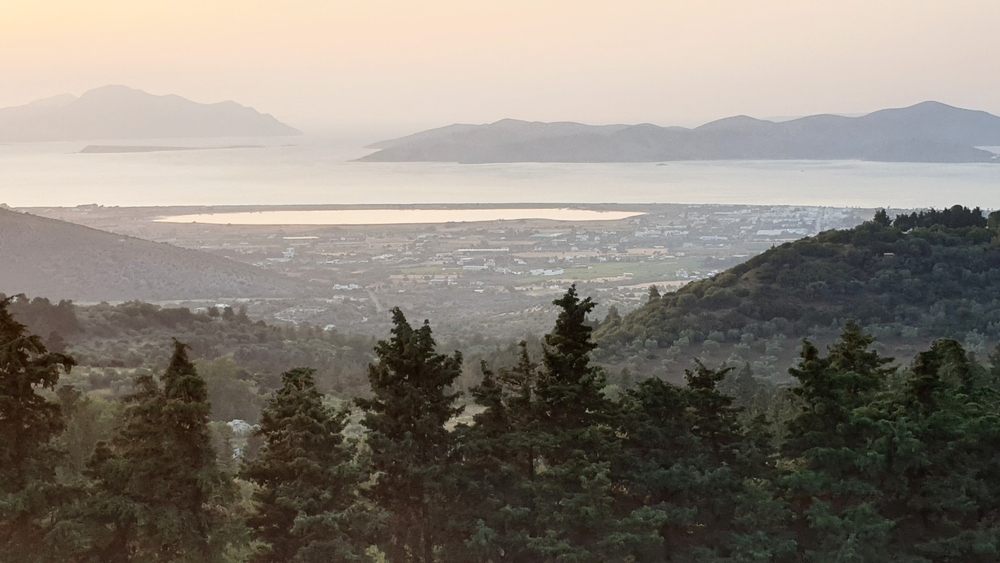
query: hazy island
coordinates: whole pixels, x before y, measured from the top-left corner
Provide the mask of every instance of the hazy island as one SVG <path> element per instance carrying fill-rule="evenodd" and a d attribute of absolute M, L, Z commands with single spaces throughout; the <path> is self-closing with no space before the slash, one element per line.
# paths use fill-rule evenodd
<path fill-rule="evenodd" d="M 0 109 L 0 142 L 43 142 L 100 139 L 136 139 L 285 136 L 302 135 L 300 131 L 281 122 L 272 116 L 231 101 L 209 104 L 197 103 L 175 95 L 158 96 L 123 86 L 112 85 L 90 90 L 78 97 L 67 94 L 36 101 L 22 106 Z"/>
<path fill-rule="evenodd" d="M 880 110 L 860 117 L 815 115 L 777 123 L 745 116 L 725 118 L 695 128 L 665 127 L 650 124 L 594 126 L 568 122 L 548 123 L 507 119 L 484 125 L 456 124 L 370 145 L 378 151 L 358 160 L 380 162 L 428 161 L 470 163 L 535 162 L 650 162 L 696 160 L 861 160 L 891 162 L 960 163 L 1000 163 L 1000 155 L 980 147 L 1000 146 L 1000 117 L 982 111 L 966 110 L 931 101 L 904 108 Z"/>

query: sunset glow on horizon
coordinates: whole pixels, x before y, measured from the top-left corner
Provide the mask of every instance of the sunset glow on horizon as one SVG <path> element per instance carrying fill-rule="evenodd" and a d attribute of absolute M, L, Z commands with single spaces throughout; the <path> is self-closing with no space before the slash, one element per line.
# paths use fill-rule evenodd
<path fill-rule="evenodd" d="M 260 0 L 91 1 L 43 0 L 6 6 L 0 22 L 0 107 L 12 106 L 63 93 L 75 94 L 107 84 L 123 84 L 157 94 L 174 93 L 203 103 L 233 99 L 306 129 L 312 124 L 393 123 L 435 126 L 456 122 L 487 122 L 505 118 L 693 125 L 737 113 L 763 117 L 831 112 L 864 112 L 929 100 L 1000 113 L 1000 69 L 993 37 L 1000 26 L 1000 3 L 985 1 L 794 2 L 771 0 L 758 2 L 600 1 L 359 1 L 277 3 Z"/>

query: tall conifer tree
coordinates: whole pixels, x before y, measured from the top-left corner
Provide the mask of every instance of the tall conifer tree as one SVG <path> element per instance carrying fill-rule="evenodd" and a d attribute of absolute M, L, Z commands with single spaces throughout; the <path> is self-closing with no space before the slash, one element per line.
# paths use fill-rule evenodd
<path fill-rule="evenodd" d="M 118 436 L 109 444 L 99 444 L 89 464 L 89 474 L 95 483 L 84 519 L 94 524 L 92 541 L 82 553 L 106 561 L 129 561 L 136 560 L 186 562 L 221 561 L 227 545 L 236 540 L 224 510 L 234 494 L 232 481 L 217 465 L 208 428 L 210 407 L 205 384 L 188 358 L 185 345 L 175 341 L 174 353 L 162 378 L 162 390 L 151 376 L 142 376 L 136 379 L 136 392 L 128 398 Z"/>
<path fill-rule="evenodd" d="M 377 363 L 369 365 L 369 377 L 373 396 L 369 399 L 359 399 L 357 403 L 366 413 L 362 423 L 369 430 L 367 442 L 371 449 L 372 465 L 377 477 L 371 492 L 373 501 L 388 514 L 388 527 L 383 547 L 393 563 L 409 561 L 431 563 L 435 560 L 435 550 L 448 541 L 448 480 L 455 454 L 455 439 L 445 425 L 462 410 L 454 405 L 459 394 L 450 392 L 450 387 L 461 372 L 462 356 L 457 352 L 451 356 L 436 353 L 434 340 L 428 323 L 414 330 L 397 307 L 392 312 L 391 339 L 380 341 L 375 348 Z"/>
<path fill-rule="evenodd" d="M 347 411 L 335 412 L 323 404 L 323 397 L 317 389 L 310 369 L 300 368 L 282 374 L 283 386 L 264 411 L 257 435 L 264 442 L 259 456 L 245 467 L 242 474 L 260 487 L 254 494 L 256 512 L 248 521 L 255 538 L 266 546 L 253 560 L 259 563 L 350 561 L 360 560 L 375 520 L 370 513 L 361 507 L 358 496 L 360 484 L 366 477 L 354 461 L 355 451 L 352 443 L 345 442 L 343 434 Z"/>
<path fill-rule="evenodd" d="M 797 517 L 796 533 L 806 558 L 824 560 L 890 561 L 892 552 L 889 546 L 892 522 L 878 511 L 882 493 L 871 481 L 869 445 L 876 437 L 873 433 L 880 415 L 868 406 L 874 403 L 893 369 L 885 366 L 893 359 L 881 357 L 872 347 L 875 338 L 865 334 L 856 323 L 848 322 L 839 340 L 824 358 L 810 342 L 804 342 L 799 367 L 788 370 L 800 383 L 791 392 L 800 400 L 800 411 L 789 423 L 782 451 L 794 469 L 785 479 L 793 510 Z"/>
<path fill-rule="evenodd" d="M 572 285 L 563 297 L 552 302 L 561 309 L 554 328 L 545 338 L 543 362 L 532 391 L 511 395 L 510 404 L 527 401 L 519 410 L 526 414 L 526 422 L 510 436 L 526 447 L 531 458 L 530 471 L 521 488 L 528 494 L 521 497 L 519 506 L 507 506 L 504 510 L 509 514 L 527 516 L 527 521 L 512 529 L 496 531 L 502 540 L 524 552 L 510 559 L 520 561 L 625 561 L 636 557 L 650 546 L 659 543 L 655 525 L 647 519 L 657 515 L 645 510 L 622 510 L 617 498 L 618 482 L 611 469 L 619 444 L 616 436 L 617 406 L 603 394 L 605 379 L 602 369 L 590 364 L 590 353 L 595 347 L 586 317 L 596 305 L 590 298 L 580 299 Z"/>
<path fill-rule="evenodd" d="M 477 500 L 465 504 L 462 516 L 468 538 L 461 546 L 451 546 L 453 555 L 465 561 L 532 561 L 538 557 L 527 548 L 530 537 L 538 535 L 534 530 L 532 514 L 536 506 L 533 489 L 537 468 L 539 443 L 538 422 L 535 413 L 534 390 L 538 367 L 529 357 L 526 341 L 519 343 L 518 363 L 512 367 L 502 367 L 495 373 L 482 364 L 483 379 L 471 392 L 474 400 L 485 409 L 473 417 L 474 425 L 459 427 L 463 466 L 462 491 L 467 498 Z"/>
<path fill-rule="evenodd" d="M 11 299 L 0 299 L 0 561 L 27 562 L 42 558 L 46 519 L 55 504 L 59 489 L 54 483 L 59 453 L 50 443 L 65 427 L 59 404 L 40 395 L 39 389 L 55 389 L 61 371 L 69 371 L 75 362 L 69 356 L 48 351 L 38 336 L 28 334 L 25 326 L 14 319 L 8 309 Z"/>
<path fill-rule="evenodd" d="M 687 387 L 679 387 L 655 378 L 646 379 L 622 399 L 621 432 L 624 444 L 615 468 L 624 476 L 627 503 L 636 509 L 652 511 L 662 542 L 657 550 L 648 552 L 641 561 L 783 561 L 794 552 L 794 545 L 783 531 L 787 514 L 768 480 L 773 460 L 766 436 L 746 431 L 741 422 L 742 409 L 733 405 L 733 398 L 719 392 L 717 386 L 726 376 L 729 368 L 713 370 L 696 361 L 695 370 L 685 370 Z"/>
<path fill-rule="evenodd" d="M 883 463 L 877 483 L 883 494 L 882 514 L 894 521 L 892 533 L 895 551 L 926 560 L 983 563 L 1000 560 L 1000 462 L 996 450 L 1000 434 L 1000 390 L 985 370 L 971 361 L 960 344 L 952 339 L 941 339 L 914 359 L 911 371 L 890 408 L 884 409 L 887 419 L 882 426 L 885 430 L 873 449 Z"/>

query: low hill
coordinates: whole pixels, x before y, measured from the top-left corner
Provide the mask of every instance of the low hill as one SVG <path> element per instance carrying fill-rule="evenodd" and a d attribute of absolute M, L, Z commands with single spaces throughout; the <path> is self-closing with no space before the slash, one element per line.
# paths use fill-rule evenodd
<path fill-rule="evenodd" d="M 603 360 L 613 365 L 628 360 L 645 369 L 697 357 L 711 360 L 786 365 L 794 359 L 802 337 L 821 342 L 834 339 L 846 321 L 853 318 L 878 338 L 889 354 L 905 358 L 939 337 L 963 339 L 971 351 L 983 353 L 1000 339 L 1000 248 L 997 231 L 998 217 L 991 216 L 989 226 L 979 209 L 970 210 L 957 206 L 944 211 L 898 216 L 891 224 L 885 215 L 850 230 L 831 231 L 779 246 L 709 279 L 691 283 L 674 293 L 655 295 L 643 306 L 623 317 L 609 316 L 596 332 Z"/>
<path fill-rule="evenodd" d="M 911 162 L 1000 162 L 998 155 L 976 147 L 1000 145 L 1000 118 L 989 113 L 958 108 L 935 102 L 925 102 L 907 108 L 883 110 L 859 117 L 816 115 L 778 123 L 741 116 L 722 119 L 693 129 L 655 126 L 651 124 L 591 126 L 575 123 L 550 123 L 528 122 L 507 119 L 488 125 L 453 125 L 371 145 L 379 151 L 360 159 L 364 161 L 436 161 L 474 163 L 497 162 L 642 162 L 731 159 L 770 160 L 798 159 L 813 160 L 838 160 L 842 159 Z"/>
<path fill-rule="evenodd" d="M 158 96 L 123 86 L 106 86 L 86 92 L 78 98 L 67 95 L 37 101 L 23 106 L 0 109 L 0 142 L 74 141 L 96 139 L 138 139 L 277 136 L 300 135 L 300 131 L 282 123 L 270 115 L 260 113 L 254 109 L 229 101 L 211 104 L 197 103 L 175 95 Z"/>
<path fill-rule="evenodd" d="M 0 292 L 10 295 L 21 293 L 82 301 L 158 300 L 296 296 L 305 293 L 307 288 L 296 280 L 202 252 L 115 234 L 61 221 L 0 209 Z"/>
<path fill-rule="evenodd" d="M 323 389 L 354 396 L 367 391 L 367 367 L 376 338 L 370 336 L 346 334 L 308 326 L 267 325 L 263 320 L 251 321 L 243 307 L 219 311 L 193 311 L 184 307 L 164 307 L 139 301 L 110 304 L 79 305 L 65 301 L 54 303 L 43 297 L 13 296 L 8 310 L 33 333 L 41 336 L 49 350 L 69 353 L 78 364 L 63 380 L 83 392 L 95 392 L 101 395 L 119 395 L 131 392 L 133 376 L 149 369 L 162 373 L 171 358 L 173 338 L 188 344 L 191 359 L 227 363 L 239 368 L 243 381 L 250 382 L 263 394 L 281 387 L 281 373 L 295 366 L 308 366 L 317 370 L 316 379 Z M 226 421 L 236 418 L 255 421 L 263 400 L 243 385 L 230 386 L 215 394 L 209 377 L 214 412 L 229 411 L 230 416 L 215 418 Z M 225 406 L 241 402 L 248 409 L 236 414 Z"/>

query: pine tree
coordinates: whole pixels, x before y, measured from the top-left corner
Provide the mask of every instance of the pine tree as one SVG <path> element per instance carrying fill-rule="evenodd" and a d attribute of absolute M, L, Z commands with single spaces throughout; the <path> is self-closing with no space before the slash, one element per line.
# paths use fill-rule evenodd
<path fill-rule="evenodd" d="M 205 562 L 221 560 L 228 544 L 239 540 L 226 517 L 226 505 L 233 499 L 233 485 L 229 477 L 217 467 L 208 427 L 210 407 L 205 384 L 188 359 L 185 345 L 175 342 L 174 353 L 162 378 L 162 389 L 151 376 L 140 376 L 135 381 L 136 392 L 127 398 L 119 434 L 108 444 L 100 443 L 88 464 L 88 474 L 94 482 L 90 497 L 80 516 L 83 522 L 91 525 L 92 538 L 81 552 L 81 558 L 94 557 L 102 561 L 128 561 L 141 559 L 150 561 Z"/>
<path fill-rule="evenodd" d="M 28 334 L 24 325 L 14 319 L 8 309 L 11 298 L 0 299 L 0 561 L 30 562 L 42 557 L 47 519 L 62 493 L 54 483 L 59 454 L 51 442 L 64 429 L 64 420 L 59 405 L 37 393 L 41 389 L 55 389 L 61 371 L 69 371 L 75 363 L 69 356 L 48 351 L 38 336 Z"/>
<path fill-rule="evenodd" d="M 590 364 L 590 352 L 596 347 L 586 318 L 596 304 L 589 298 L 581 300 L 572 285 L 563 297 L 552 302 L 561 308 L 554 328 L 545 338 L 542 369 L 537 379 L 532 410 L 534 442 L 538 444 L 535 463 L 541 466 L 530 485 L 534 503 L 526 547 L 538 560 L 593 561 L 622 561 L 636 557 L 658 543 L 656 514 L 643 508 L 622 510 L 616 491 L 620 489 L 617 476 L 612 473 L 612 461 L 616 456 L 619 444 L 616 435 L 618 412 L 615 405 L 603 393 L 605 378 L 602 370 Z"/>
<path fill-rule="evenodd" d="M 601 326 L 609 325 L 610 326 L 619 325 L 622 321 L 621 315 L 616 306 L 611 306 L 605 318 L 601 323 Z"/>
<path fill-rule="evenodd" d="M 546 335 L 543 356 L 544 369 L 538 380 L 536 394 L 544 425 L 564 431 L 583 429 L 610 421 L 612 405 L 602 393 L 605 382 L 603 371 L 590 365 L 590 354 L 597 346 L 591 338 L 592 329 L 586 322 L 586 317 L 596 305 L 590 297 L 580 301 L 574 284 L 562 298 L 552 302 L 561 308 L 553 331 Z M 558 455 L 555 451 L 550 451 L 549 456 Z"/>
<path fill-rule="evenodd" d="M 472 426 L 460 425 L 458 429 L 462 455 L 462 473 L 459 484 L 463 497 L 480 500 L 469 504 L 461 518 L 467 523 L 463 531 L 467 539 L 462 546 L 453 546 L 447 556 L 460 561 L 532 561 L 535 554 L 530 553 L 525 543 L 533 533 L 531 514 L 535 510 L 533 485 L 535 480 L 539 437 L 537 420 L 533 411 L 535 405 L 533 396 L 538 366 L 529 358 L 526 341 L 520 341 L 518 363 L 512 367 L 501 367 L 496 374 L 482 362 L 483 380 L 470 391 L 476 403 L 485 409 L 474 416 Z"/>
<path fill-rule="evenodd" d="M 445 425 L 462 410 L 454 405 L 459 395 L 448 391 L 461 372 L 462 356 L 457 352 L 452 356 L 437 354 L 429 323 L 413 330 L 398 307 L 392 310 L 391 339 L 380 341 L 375 348 L 378 362 L 369 366 L 369 377 L 373 397 L 355 401 L 366 412 L 362 423 L 368 430 L 367 443 L 371 450 L 371 460 L 377 479 L 370 491 L 373 501 L 388 514 L 388 525 L 383 546 L 391 561 L 397 563 L 407 561 L 430 563 L 434 561 L 436 549 L 448 542 L 448 482 L 455 455 L 455 438 Z"/>
<path fill-rule="evenodd" d="M 879 485 L 885 497 L 881 513 L 894 520 L 893 538 L 897 551 L 934 561 L 955 561 L 984 563 L 1000 559 L 1000 464 L 994 447 L 1000 437 L 1000 391 L 987 371 L 971 361 L 959 343 L 948 338 L 934 342 L 930 349 L 919 354 L 887 413 L 883 435 L 874 448 L 883 462 Z"/>
<path fill-rule="evenodd" d="M 264 442 L 259 456 L 244 468 L 242 475 L 260 487 L 254 494 L 256 512 L 248 521 L 254 538 L 265 545 L 253 561 L 264 563 L 347 561 L 360 560 L 375 520 L 359 503 L 358 491 L 366 476 L 354 462 L 355 451 L 352 443 L 345 442 L 343 432 L 347 416 L 347 411 L 335 412 L 323 404 L 323 396 L 316 388 L 311 369 L 300 368 L 282 374 L 283 386 L 263 412 L 260 427 L 255 433 Z"/>
<path fill-rule="evenodd" d="M 648 292 L 648 298 L 647 302 L 651 302 L 659 300 L 662 297 L 656 285 L 650 285 Z"/>
<path fill-rule="evenodd" d="M 794 549 L 784 530 L 788 514 L 768 480 L 772 477 L 774 460 L 766 432 L 749 431 L 741 425 L 742 409 L 733 405 L 733 398 L 719 392 L 717 387 L 730 369 L 713 370 L 696 361 L 695 370 L 685 370 L 687 387 L 677 387 L 655 378 L 647 379 L 623 398 L 621 433 L 624 437 L 623 450 L 616 463 L 617 470 L 624 475 L 628 501 L 635 508 L 644 507 L 652 516 L 649 521 L 658 523 L 661 547 L 643 560 L 651 561 L 729 561 L 756 560 L 783 561 Z"/>
<path fill-rule="evenodd" d="M 718 384 L 717 388 L 721 393 L 731 396 L 735 404 L 755 415 L 767 410 L 773 398 L 775 388 L 772 385 L 755 377 L 751 365 L 745 361 L 743 366 L 738 370 L 731 370 L 725 378 Z"/>
<path fill-rule="evenodd" d="M 857 324 L 848 322 L 838 342 L 830 348 L 828 356 L 823 358 L 812 344 L 804 342 L 800 367 L 788 370 L 800 383 L 792 392 L 801 403 L 800 412 L 790 421 L 782 451 L 794 470 L 787 475 L 785 481 L 797 519 L 797 536 L 808 559 L 825 560 L 891 561 L 890 534 L 892 522 L 879 512 L 881 492 L 873 480 L 870 470 L 869 443 L 878 437 L 875 429 L 882 414 L 871 408 L 893 370 L 885 366 L 893 360 L 881 357 L 871 347 L 875 339 L 863 333 Z"/>
<path fill-rule="evenodd" d="M 891 226 L 892 222 L 884 208 L 876 211 L 872 220 L 874 223 L 886 228 Z"/>

